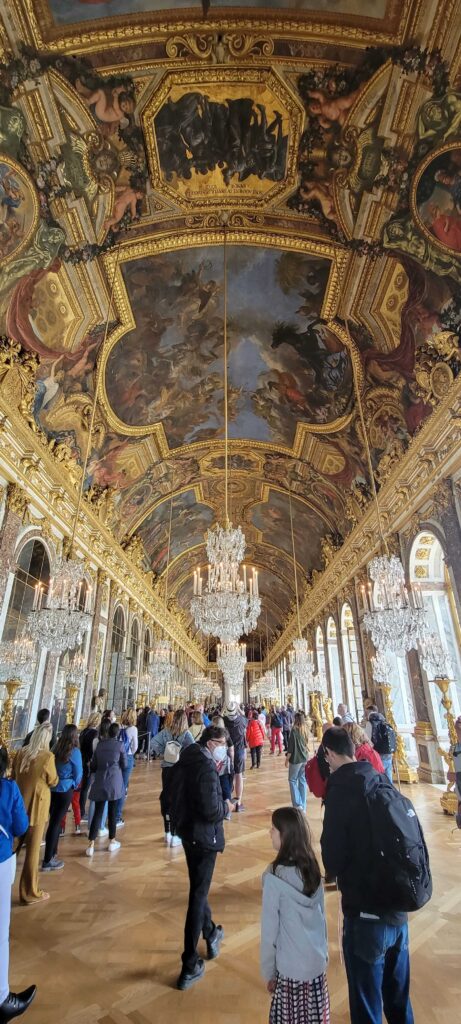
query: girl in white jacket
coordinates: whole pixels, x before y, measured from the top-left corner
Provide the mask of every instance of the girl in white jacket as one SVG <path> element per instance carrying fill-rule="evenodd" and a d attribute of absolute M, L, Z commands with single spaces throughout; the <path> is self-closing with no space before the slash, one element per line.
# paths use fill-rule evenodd
<path fill-rule="evenodd" d="M 326 973 L 328 955 L 323 886 L 319 866 L 313 850 L 306 818 L 299 808 L 281 807 L 273 813 L 270 834 L 276 858 L 263 875 L 263 899 L 261 929 L 261 971 L 272 997 L 269 1019 L 269 1024 L 329 1024 L 330 1012 Z"/>

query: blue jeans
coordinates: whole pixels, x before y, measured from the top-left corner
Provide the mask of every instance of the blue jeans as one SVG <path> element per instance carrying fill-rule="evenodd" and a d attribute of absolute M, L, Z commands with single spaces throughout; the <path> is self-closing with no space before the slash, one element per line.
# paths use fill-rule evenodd
<path fill-rule="evenodd" d="M 89 833 L 94 815 L 95 811 L 95 802 L 90 800 L 89 804 L 88 819 L 88 833 Z M 104 806 L 101 824 L 101 828 L 105 828 L 107 819 L 108 810 L 107 801 Z"/>
<path fill-rule="evenodd" d="M 307 798 L 307 785 L 305 775 L 305 761 L 298 764 L 289 764 L 288 778 L 290 788 L 292 805 L 305 811 Z"/>
<path fill-rule="evenodd" d="M 125 793 L 123 797 L 118 800 L 117 805 L 117 822 L 121 819 L 123 809 L 126 798 L 130 778 L 134 765 L 134 756 L 131 754 L 127 754 L 127 767 L 121 771 L 122 773 Z"/>
<path fill-rule="evenodd" d="M 393 780 L 393 770 L 392 772 L 393 764 L 393 755 L 391 754 L 386 755 L 380 754 L 381 758 L 385 772 L 387 777 L 392 784 Z"/>
<path fill-rule="evenodd" d="M 343 950 L 348 983 L 351 1024 L 382 1024 L 383 1009 L 388 1024 L 415 1024 L 409 996 L 410 970 L 408 943 L 408 925 L 392 926 L 377 920 L 344 917 Z"/>

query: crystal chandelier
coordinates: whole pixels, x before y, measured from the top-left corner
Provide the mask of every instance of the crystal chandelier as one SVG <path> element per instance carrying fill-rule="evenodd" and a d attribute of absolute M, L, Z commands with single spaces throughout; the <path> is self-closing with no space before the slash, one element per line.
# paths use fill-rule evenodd
<path fill-rule="evenodd" d="M 207 696 L 208 696 L 210 689 L 210 681 L 206 675 L 199 675 L 194 677 L 191 687 L 191 699 L 195 702 L 199 702 Z"/>
<path fill-rule="evenodd" d="M 36 657 L 36 646 L 35 641 L 30 638 L 27 633 L 23 633 L 14 640 L 0 642 L 0 682 L 4 682 L 12 678 L 20 677 L 23 682 L 31 682 L 35 667 Z"/>
<path fill-rule="evenodd" d="M 300 636 L 293 641 L 293 646 L 289 653 L 289 669 L 291 676 L 292 682 L 300 685 L 305 684 L 308 690 L 315 689 L 314 682 L 314 671 L 313 656 L 312 652 L 309 648 L 307 639 Z"/>
<path fill-rule="evenodd" d="M 390 676 L 392 668 L 389 656 L 382 650 L 377 650 L 376 654 L 371 659 L 373 680 L 377 685 L 389 683 Z"/>
<path fill-rule="evenodd" d="M 240 563 L 245 551 L 245 539 L 240 527 L 235 530 L 229 522 L 225 528 L 218 525 L 207 532 L 208 579 L 204 588 L 199 567 L 194 573 L 194 595 L 191 602 L 191 609 L 196 625 L 207 636 L 218 636 L 222 643 L 236 641 L 243 634 L 247 634 L 256 628 L 261 606 L 259 594 L 258 573 L 255 568 L 248 572 L 244 564 L 240 576 Z"/>
<path fill-rule="evenodd" d="M 453 679 L 453 667 L 448 650 L 442 642 L 438 634 L 432 633 L 423 639 L 419 639 L 419 646 L 422 664 L 429 680 L 442 679 Z"/>
<path fill-rule="evenodd" d="M 242 684 L 246 663 L 246 644 L 234 641 L 226 642 L 217 645 L 217 662 L 218 666 L 222 672 L 225 680 L 231 688 L 238 689 Z"/>
<path fill-rule="evenodd" d="M 186 686 L 176 681 L 173 686 L 173 694 L 174 698 L 181 701 L 186 699 L 187 695 L 187 690 Z"/>
<path fill-rule="evenodd" d="M 72 685 L 76 685 L 80 688 L 84 683 L 87 672 L 85 654 L 80 651 L 73 655 L 66 674 L 66 682 Z"/>
<path fill-rule="evenodd" d="M 88 585 L 84 591 L 84 576 L 85 568 L 82 560 L 67 558 L 59 560 L 55 573 L 51 577 L 47 593 L 42 583 L 36 584 L 33 608 L 28 617 L 27 628 L 30 637 L 42 647 L 48 649 L 52 654 L 61 655 L 66 651 L 80 645 L 86 632 L 90 629 L 92 618 L 92 588 Z"/>
<path fill-rule="evenodd" d="M 228 357 L 227 334 L 227 243 L 226 228 L 224 228 L 224 262 L 223 283 L 224 301 L 223 334 L 224 347 L 223 360 L 224 422 L 224 525 L 217 524 L 207 532 L 208 580 L 204 588 L 199 567 L 194 573 L 194 593 L 191 603 L 191 611 L 197 627 L 207 636 L 217 636 L 222 643 L 233 641 L 255 629 L 261 607 L 258 584 L 258 575 L 255 569 L 247 576 L 246 566 L 242 566 L 243 574 L 239 575 L 245 552 L 245 538 L 240 526 L 234 529 L 229 519 L 228 482 Z"/>
<path fill-rule="evenodd" d="M 312 680 L 312 689 L 324 695 L 325 697 L 328 696 L 328 691 L 326 675 L 324 669 L 319 669 L 317 673 L 313 675 Z M 308 686 L 308 689 L 311 689 L 311 686 Z"/>
<path fill-rule="evenodd" d="M 362 587 L 362 597 L 365 609 L 364 624 L 377 650 L 403 654 L 416 647 L 419 639 L 424 636 L 427 626 L 420 586 L 406 587 L 403 566 L 399 558 L 387 554 L 374 557 L 367 568 L 372 583 Z"/>
<path fill-rule="evenodd" d="M 154 646 L 153 650 L 152 673 L 156 680 L 163 686 L 171 682 L 174 674 L 174 654 L 170 640 L 166 638 L 161 638 Z"/>

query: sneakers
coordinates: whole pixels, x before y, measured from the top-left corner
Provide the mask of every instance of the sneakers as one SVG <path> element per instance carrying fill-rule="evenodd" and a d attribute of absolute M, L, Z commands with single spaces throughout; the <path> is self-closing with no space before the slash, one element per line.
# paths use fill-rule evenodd
<path fill-rule="evenodd" d="M 82 835 L 80 825 L 76 825 L 74 831 L 74 835 Z"/>
<path fill-rule="evenodd" d="M 214 937 L 206 940 L 208 955 L 209 960 L 215 959 L 219 954 L 221 944 L 224 938 L 224 928 L 220 925 L 216 925 Z"/>
<path fill-rule="evenodd" d="M 93 857 L 94 853 L 94 844 L 93 842 L 88 845 L 88 846 L 85 852 L 86 856 L 89 857 Z"/>
<path fill-rule="evenodd" d="M 0 1005 L 0 1021 L 5 1022 L 9 1021 L 18 1016 L 22 1015 L 29 1007 L 36 995 L 36 986 L 32 985 L 27 989 L 19 993 L 10 992 L 4 1001 Z"/>
<path fill-rule="evenodd" d="M 182 846 L 182 841 L 180 837 L 175 835 L 172 835 L 170 841 L 170 848 Z"/>
<path fill-rule="evenodd" d="M 113 852 L 115 852 L 121 848 L 121 843 L 116 840 L 117 839 L 111 839 L 108 845 L 108 851 L 112 853 Z"/>
<path fill-rule="evenodd" d="M 124 819 L 120 819 L 120 820 L 116 822 L 116 827 L 117 829 L 122 828 L 125 826 L 125 822 Z"/>
<path fill-rule="evenodd" d="M 65 836 L 66 832 L 65 833 L 65 828 L 62 828 L 61 826 L 60 832 L 59 834 L 60 838 L 64 836 Z"/>
<path fill-rule="evenodd" d="M 64 861 L 58 860 L 55 856 L 48 862 L 42 861 L 41 871 L 48 872 L 56 870 L 60 870 L 64 868 Z"/>
<path fill-rule="evenodd" d="M 108 836 L 109 834 L 108 828 L 104 827 L 106 828 L 103 828 L 99 829 L 98 834 L 98 838 L 104 838 Z"/>
<path fill-rule="evenodd" d="M 203 959 L 199 958 L 193 971 L 186 971 L 183 969 L 180 974 L 177 981 L 177 989 L 181 990 L 185 990 L 191 987 L 196 982 L 201 979 L 205 971 L 205 965 Z"/>
<path fill-rule="evenodd" d="M 171 837 L 171 832 L 166 832 L 164 835 L 164 841 L 165 845 L 170 846 L 172 835 Z"/>
<path fill-rule="evenodd" d="M 245 809 L 244 805 L 241 803 L 236 802 L 234 806 L 234 811 L 238 813 L 239 812 L 244 811 Z"/>
<path fill-rule="evenodd" d="M 230 811 L 226 811 L 228 812 L 225 815 L 225 820 L 230 821 L 232 820 L 232 814 Z"/>

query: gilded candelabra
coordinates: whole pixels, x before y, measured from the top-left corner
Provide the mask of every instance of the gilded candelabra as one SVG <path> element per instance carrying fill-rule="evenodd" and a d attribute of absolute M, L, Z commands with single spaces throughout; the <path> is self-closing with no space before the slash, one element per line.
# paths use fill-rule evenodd
<path fill-rule="evenodd" d="M 325 717 L 326 721 L 331 723 L 333 720 L 333 701 L 331 697 L 327 697 L 323 696 L 322 700 Z"/>
<path fill-rule="evenodd" d="M 310 715 L 314 725 L 316 741 L 320 741 L 322 739 L 323 731 L 322 727 L 323 723 L 321 712 L 321 693 L 318 691 L 310 691 Z"/>
<path fill-rule="evenodd" d="M 77 698 L 79 691 L 79 685 L 70 683 L 66 686 L 66 724 L 73 724 L 75 715 Z"/>
<path fill-rule="evenodd" d="M 21 680 L 17 678 L 12 678 L 4 683 L 8 695 L 3 704 L 2 713 L 0 719 L 0 745 L 6 747 L 9 751 L 11 747 L 11 733 L 14 705 L 14 695 L 21 685 Z"/>
<path fill-rule="evenodd" d="M 376 684 L 376 688 L 382 690 L 386 720 L 395 732 L 396 736 L 396 751 L 393 757 L 394 767 L 394 775 L 397 781 L 408 783 L 418 783 L 418 778 L 417 771 L 409 765 L 404 743 L 403 739 L 398 732 L 394 714 L 391 695 L 392 691 L 391 683 L 382 683 Z"/>
<path fill-rule="evenodd" d="M 452 701 L 449 695 L 450 680 L 446 677 L 436 677 L 434 680 L 435 685 L 439 688 L 442 694 L 441 704 L 445 710 L 445 717 L 448 727 L 450 746 L 448 751 L 443 750 L 440 746 L 437 750 L 445 762 L 449 773 L 454 773 L 455 769 L 453 755 L 453 749 L 458 741 L 455 726 L 455 719 L 452 710 Z M 454 787 L 454 782 L 447 781 L 447 788 L 440 798 L 441 805 L 445 813 L 452 815 L 457 814 L 458 804 L 458 799 Z"/>

